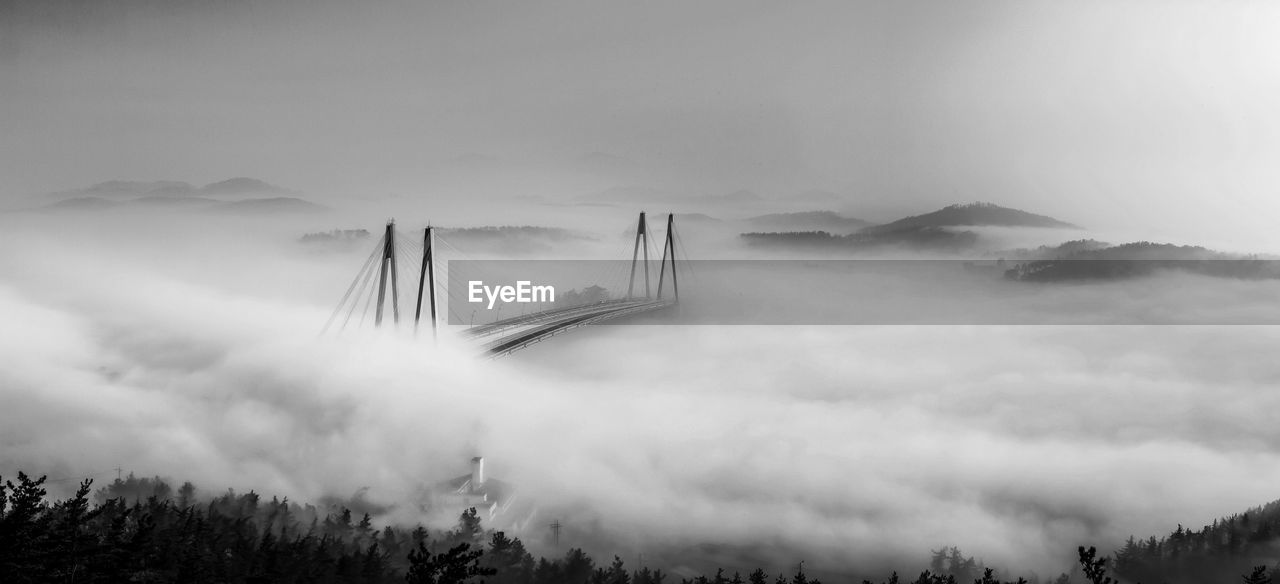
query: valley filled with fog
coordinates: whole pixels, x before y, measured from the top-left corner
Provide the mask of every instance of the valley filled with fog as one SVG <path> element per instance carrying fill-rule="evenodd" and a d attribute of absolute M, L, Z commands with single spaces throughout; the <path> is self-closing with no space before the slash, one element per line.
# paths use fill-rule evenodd
<path fill-rule="evenodd" d="M 740 325 L 697 324 L 700 287 L 737 286 L 711 275 L 685 274 L 685 324 L 587 327 L 497 361 L 481 360 L 453 326 L 436 343 L 400 328 L 351 327 L 340 334 L 316 334 L 376 239 L 303 241 L 303 234 L 339 229 L 380 230 L 379 219 L 359 220 L 341 211 L 248 216 L 151 209 L 71 210 L 14 211 L 0 216 L 0 310 L 4 317 L 0 457 L 7 468 L 59 477 L 115 477 L 114 469 L 191 481 L 209 492 L 250 489 L 306 501 L 363 496 L 383 510 L 377 520 L 402 525 L 428 520 L 419 503 L 429 486 L 465 472 L 468 458 L 483 454 L 492 475 L 517 486 L 539 513 L 523 536 L 534 551 L 550 551 L 545 524 L 559 520 L 565 543 L 604 556 L 643 557 L 696 571 L 715 565 L 784 569 L 801 557 L 815 574 L 867 573 L 922 565 L 931 549 L 953 544 L 997 567 L 1048 575 L 1067 570 L 1077 543 L 1116 547 L 1126 536 L 1167 532 L 1178 523 L 1197 525 L 1274 498 L 1277 433 L 1268 416 L 1279 398 L 1266 389 L 1280 374 L 1271 354 L 1280 332 L 1269 326 L 1217 326 L 1203 322 L 1275 321 L 1275 281 L 1222 279 L 1175 272 L 1115 281 L 1039 285 L 965 273 L 951 260 L 917 280 L 893 273 L 851 281 L 833 274 L 820 290 L 798 292 L 771 271 L 809 257 L 978 258 L 1016 236 L 1071 240 L 1085 231 L 1008 228 L 961 252 L 890 247 L 878 254 L 774 250 L 775 262 L 749 263 L 742 282 L 762 282 L 757 292 L 853 313 L 868 305 L 902 316 L 947 302 L 943 315 L 986 314 L 956 325 L 894 321 L 860 325 Z M 635 208 L 616 207 L 566 214 L 544 226 L 573 236 L 542 236 L 527 259 L 625 259 Z M 758 253 L 741 239 L 685 220 L 676 226 L 694 257 L 746 259 Z M 504 258 L 502 243 L 479 243 L 475 257 Z M 426 218 L 399 216 L 407 238 Z M 1116 325 L 1094 313 L 1143 317 Z M 1070 325 L 1061 311 L 1082 315 L 1089 324 Z M 821 261 L 805 277 L 824 282 Z"/>
<path fill-rule="evenodd" d="M 202 0 L 0 0 L 0 579 L 136 581 L 403 581 L 478 584 L 482 573 L 436 578 L 456 539 L 498 563 L 492 529 L 519 538 L 528 549 L 487 584 L 747 584 L 727 574 L 764 569 L 750 584 L 813 584 L 943 571 L 941 556 L 976 557 L 1008 579 L 1037 574 L 1036 584 L 1081 582 L 1079 546 L 1095 546 L 1125 582 L 1235 580 L 1253 566 L 1280 580 L 1280 503 L 1279 450 L 1280 186 L 1280 6 L 1249 1 L 725 2 Z M 515 266 L 506 279 L 538 281 L 553 267 L 560 297 L 531 306 L 471 307 L 449 266 L 494 267 Z M 608 304 L 626 297 L 641 212 L 654 278 L 672 220 L 680 300 Z M 440 290 L 439 338 L 413 323 L 428 227 Z M 505 353 L 472 338 L 490 324 L 549 307 L 564 321 L 511 326 L 526 342 Z M 395 305 L 378 328 L 379 253 L 396 256 Z M 297 564 L 271 572 L 257 554 L 284 541 Z M 482 506 L 481 528 L 459 513 Z M 641 566 L 662 569 L 669 579 L 642 577 Z"/>

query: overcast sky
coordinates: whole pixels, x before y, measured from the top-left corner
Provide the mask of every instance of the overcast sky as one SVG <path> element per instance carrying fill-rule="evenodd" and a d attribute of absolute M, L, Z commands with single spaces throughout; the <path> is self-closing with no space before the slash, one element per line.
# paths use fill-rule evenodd
<path fill-rule="evenodd" d="M 1259 231 L 1280 213 L 1275 160 L 1280 146 L 1280 6 L 1264 2 L 553 2 L 375 2 L 132 0 L 68 1 L 0 0 L 0 192 L 17 195 L 71 188 L 107 179 L 176 179 L 202 183 L 245 174 L 311 192 L 411 192 L 432 180 L 432 165 L 470 153 L 553 168 L 593 152 L 615 154 L 649 171 L 639 181 L 712 193 L 747 188 L 771 195 L 820 188 L 860 196 L 903 196 L 934 203 L 979 200 L 1019 205 L 1084 223 L 1230 224 L 1230 230 Z"/>
<path fill-rule="evenodd" d="M 1280 471 L 1274 327 L 1153 327 L 768 329 L 697 327 L 616 336 L 577 334 L 492 366 L 390 336 L 314 338 L 365 252 L 326 255 L 294 243 L 305 230 L 379 226 L 381 207 L 372 222 L 347 214 L 256 220 L 200 214 L 0 214 L 0 323 L 0 402 L 0 463 L 1 468 L 110 478 L 112 466 L 310 500 L 375 484 L 384 500 L 399 500 L 482 449 L 500 475 L 543 497 L 578 497 L 609 514 L 612 526 L 683 544 L 785 542 L 780 555 L 809 548 L 812 565 L 840 566 L 855 551 L 868 559 L 922 559 L 929 548 L 952 543 L 1006 566 L 1061 569 L 1079 542 L 1103 545 L 1193 525 L 1273 499 Z M 1280 129 L 1280 4 L 1257 2 L 611 2 L 104 0 L 0 0 L 0 201 L 112 179 L 211 181 L 250 175 L 315 196 L 448 195 L 437 183 L 452 159 L 483 169 L 539 168 L 520 188 L 574 197 L 588 182 L 573 178 L 584 156 L 629 168 L 623 184 L 702 195 L 748 188 L 769 196 L 822 188 L 855 197 L 899 197 L 923 211 L 942 203 L 987 199 L 1102 230 L 1165 227 L 1175 243 L 1213 242 L 1277 233 Z M 1192 301 L 1237 311 L 1266 304 L 1268 286 L 1239 292 L 1187 278 L 1167 285 Z M 545 207 L 538 223 L 555 213 L 613 238 L 632 226 L 631 210 Z M 1112 302 L 1072 289 L 1079 301 L 1137 306 L 1158 282 L 1108 288 Z M 497 221 L 482 199 L 468 224 Z M 400 212 L 405 225 L 441 217 Z"/>

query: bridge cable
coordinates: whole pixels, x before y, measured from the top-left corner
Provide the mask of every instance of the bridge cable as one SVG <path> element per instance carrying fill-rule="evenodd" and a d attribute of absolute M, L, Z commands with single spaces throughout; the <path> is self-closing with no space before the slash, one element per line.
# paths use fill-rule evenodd
<path fill-rule="evenodd" d="M 458 312 L 457 307 L 462 307 L 469 304 L 469 298 L 459 297 L 459 292 L 455 292 L 455 287 L 447 285 L 446 278 L 437 278 L 438 285 L 443 287 L 447 297 L 446 310 L 459 322 L 470 322 L 469 319 L 463 319 L 462 315 Z M 474 259 L 437 233 L 437 240 L 459 257 L 460 261 L 469 261 L 477 274 L 482 280 L 495 281 L 494 274 L 484 268 L 484 260 Z M 452 260 L 444 259 L 447 268 L 447 263 Z"/>
<path fill-rule="evenodd" d="M 357 284 L 369 269 L 382 246 L 381 240 L 371 253 L 360 270 L 355 277 L 343 296 L 341 300 L 327 321 L 320 333 L 322 335 L 326 332 L 346 304 Z"/>
<path fill-rule="evenodd" d="M 697 275 L 695 272 L 693 263 L 685 245 L 684 245 L 679 231 L 675 231 L 675 241 L 685 259 L 682 264 L 686 272 L 694 281 L 698 280 Z"/>
<path fill-rule="evenodd" d="M 359 326 L 363 327 L 368 317 L 373 299 L 379 295 L 377 292 L 375 287 L 370 287 L 370 292 L 368 296 L 362 312 L 362 318 L 360 319 Z"/>

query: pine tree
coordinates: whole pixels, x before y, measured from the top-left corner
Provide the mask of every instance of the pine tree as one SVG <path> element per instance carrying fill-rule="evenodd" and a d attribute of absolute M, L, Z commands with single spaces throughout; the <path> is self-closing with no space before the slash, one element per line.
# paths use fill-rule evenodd
<path fill-rule="evenodd" d="M 791 580 L 791 584 L 810 584 L 810 581 L 807 577 L 803 570 L 803 563 L 801 563 L 797 569 L 797 571 Z"/>
<path fill-rule="evenodd" d="M 948 547 L 944 547 L 938 550 L 931 550 L 931 554 L 929 566 L 929 570 L 934 573 L 941 573 L 945 572 L 948 566 Z"/>
<path fill-rule="evenodd" d="M 479 516 L 475 507 L 471 507 L 462 513 L 459 517 L 458 523 L 454 531 L 448 539 L 451 545 L 455 545 L 459 543 L 466 543 L 479 546 L 482 542 L 483 536 L 483 530 Z"/>
<path fill-rule="evenodd" d="M 1093 584 L 1116 584 L 1115 580 L 1106 576 L 1106 558 L 1101 558 L 1095 559 L 1097 555 L 1097 550 L 1092 546 L 1086 550 L 1083 546 L 1078 547 L 1079 561 L 1082 566 L 1085 577 Z"/>
<path fill-rule="evenodd" d="M 1272 580 L 1265 565 L 1254 567 L 1250 574 L 1242 577 L 1244 584 L 1271 584 Z"/>
<path fill-rule="evenodd" d="M 388 556 L 380 548 L 379 544 L 375 541 L 366 548 L 361 563 L 362 565 L 360 574 L 364 582 L 380 582 L 388 571 Z"/>
<path fill-rule="evenodd" d="M 572 584 L 584 584 L 588 582 L 594 569 L 594 561 L 579 548 L 573 548 L 568 551 L 563 561 L 562 573 L 563 581 Z"/>
<path fill-rule="evenodd" d="M 1120 550 L 1116 552 L 1115 559 L 1114 568 L 1117 574 L 1125 576 L 1133 576 L 1141 562 L 1141 550 L 1134 536 L 1131 535 Z"/>
<path fill-rule="evenodd" d="M 52 510 L 54 518 L 51 528 L 52 549 L 48 552 L 58 559 L 57 563 L 49 562 L 57 574 L 56 578 L 74 581 L 86 571 L 88 558 L 96 552 L 96 539 L 91 532 L 89 522 L 102 512 L 100 508 L 90 509 L 88 498 L 92 481 L 86 479 L 80 485 L 73 497 L 54 506 Z"/>
<path fill-rule="evenodd" d="M 18 472 L 18 485 L 6 480 L 0 491 L 0 581 L 16 583 L 45 581 L 49 576 L 41 559 L 47 545 L 48 517 L 44 514 L 45 506 L 43 501 L 46 491 L 43 487 L 46 477 L 33 480 L 23 473 Z"/>
<path fill-rule="evenodd" d="M 195 486 L 189 481 L 183 483 L 178 492 L 178 498 L 177 502 L 180 507 L 187 507 L 194 504 L 196 491 Z"/>
<path fill-rule="evenodd" d="M 420 542 L 417 549 L 409 554 L 409 568 L 405 576 L 406 583 L 415 584 L 464 584 L 474 577 L 493 575 L 495 570 L 480 565 L 480 558 L 484 555 L 482 550 L 471 550 L 471 544 L 461 543 L 440 554 L 432 554 L 425 542 Z"/>
<path fill-rule="evenodd" d="M 607 572 L 606 584 L 631 584 L 631 580 L 630 575 L 625 568 L 623 560 L 620 557 L 615 555 L 615 557 Z"/>

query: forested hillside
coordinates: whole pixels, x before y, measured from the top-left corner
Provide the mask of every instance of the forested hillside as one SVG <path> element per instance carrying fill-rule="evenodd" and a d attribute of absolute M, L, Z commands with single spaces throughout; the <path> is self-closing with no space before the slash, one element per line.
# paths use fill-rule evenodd
<path fill-rule="evenodd" d="M 976 202 L 967 204 L 954 204 L 932 212 L 903 218 L 886 224 L 871 226 L 863 229 L 863 233 L 882 233 L 931 227 L 956 226 L 1000 226 L 1078 229 L 1078 226 L 1051 217 L 996 205 L 989 203 Z"/>
<path fill-rule="evenodd" d="M 1253 279 L 1280 277 L 1280 269 L 1275 261 L 1249 256 L 1217 252 L 1198 246 L 1181 246 L 1141 241 L 1114 246 L 1072 250 L 1065 247 L 1074 241 L 1064 245 L 1065 253 L 1053 258 L 1020 263 L 1005 272 L 1005 276 L 1012 280 L 1044 282 L 1087 279 L 1116 279 L 1150 275 L 1161 270 L 1175 270 L 1217 277 Z"/>
<path fill-rule="evenodd" d="M 436 533 L 425 528 L 376 527 L 367 513 L 358 517 L 346 506 L 327 511 L 273 497 L 268 501 L 256 493 L 228 493 L 198 501 L 194 485 L 186 483 L 176 491 L 162 480 L 129 477 L 94 492 L 88 479 L 68 499 L 48 501 L 43 477 L 34 479 L 20 472 L 16 481 L 0 481 L 0 583 L 81 582 L 290 583 L 559 584 L 823 584 L 805 574 L 801 563 L 794 574 L 770 574 L 762 569 L 675 579 L 659 567 L 628 567 L 618 556 L 600 562 L 575 547 L 558 558 L 534 558 L 521 541 L 500 531 L 485 530 L 474 507 L 462 513 L 454 529 Z M 1171 537 L 1140 543 L 1132 539 L 1116 556 L 1116 573 L 1148 582 L 1209 582 L 1219 573 L 1243 573 L 1246 584 L 1269 583 L 1276 570 L 1264 565 L 1248 570 L 1259 561 L 1273 562 L 1274 534 L 1280 533 L 1280 501 L 1193 532 L 1180 528 Z M 883 584 L 1002 584 L 999 574 L 953 547 L 934 551 L 929 568 L 910 581 L 892 573 Z M 1106 575 L 1108 558 L 1098 558 L 1095 548 L 1079 548 L 1080 567 L 1074 577 L 1062 574 L 1052 584 L 1116 582 Z"/>
<path fill-rule="evenodd" d="M 1131 537 L 1115 555 L 1115 572 L 1129 580 L 1175 584 L 1213 581 L 1216 574 L 1245 572 L 1253 566 L 1264 565 L 1266 578 L 1280 578 L 1280 500 L 1217 520 L 1197 530 L 1180 526 L 1167 536 L 1142 540 Z"/>

